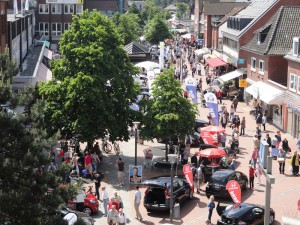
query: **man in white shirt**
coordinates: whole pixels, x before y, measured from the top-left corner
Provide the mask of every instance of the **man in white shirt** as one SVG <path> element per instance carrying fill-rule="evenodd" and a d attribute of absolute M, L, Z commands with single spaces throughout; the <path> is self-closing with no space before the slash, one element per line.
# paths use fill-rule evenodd
<path fill-rule="evenodd" d="M 136 219 L 142 221 L 143 219 L 139 210 L 139 208 L 141 201 L 141 193 L 139 189 L 139 186 L 136 186 L 136 189 L 134 201 L 134 206 L 136 213 Z"/>
<path fill-rule="evenodd" d="M 107 217 L 108 213 L 108 193 L 105 187 L 102 187 L 102 197 L 104 212 L 104 216 Z"/>

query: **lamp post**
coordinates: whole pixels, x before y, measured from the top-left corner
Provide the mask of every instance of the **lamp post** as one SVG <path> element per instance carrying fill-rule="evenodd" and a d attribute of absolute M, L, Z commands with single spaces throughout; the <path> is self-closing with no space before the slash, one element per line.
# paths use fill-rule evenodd
<path fill-rule="evenodd" d="M 174 177 L 173 172 L 173 166 L 176 161 L 177 157 L 177 155 L 175 154 L 168 154 L 168 156 L 171 166 L 171 185 L 170 183 L 171 188 L 171 192 L 170 196 L 171 194 L 170 201 L 170 223 L 174 222 L 173 221 L 173 175 Z"/>
<path fill-rule="evenodd" d="M 135 131 L 135 166 L 137 166 L 137 139 L 138 131 L 138 127 L 140 123 L 141 122 L 136 122 L 138 121 L 134 122 L 133 123 Z"/>

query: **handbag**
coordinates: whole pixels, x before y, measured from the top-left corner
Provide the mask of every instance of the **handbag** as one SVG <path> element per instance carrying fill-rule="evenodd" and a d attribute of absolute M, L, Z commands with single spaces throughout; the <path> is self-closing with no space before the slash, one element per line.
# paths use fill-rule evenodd
<path fill-rule="evenodd" d="M 280 157 L 278 157 L 277 160 L 279 163 L 284 163 L 285 159 Z"/>

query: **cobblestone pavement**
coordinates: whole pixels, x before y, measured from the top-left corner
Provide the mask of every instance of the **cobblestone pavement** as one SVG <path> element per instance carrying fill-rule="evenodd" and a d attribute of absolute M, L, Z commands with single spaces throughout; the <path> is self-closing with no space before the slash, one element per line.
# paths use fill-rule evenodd
<path fill-rule="evenodd" d="M 135 213 L 133 205 L 134 193 L 135 186 L 128 184 L 128 166 L 134 164 L 134 137 L 127 142 L 119 143 L 123 154 L 121 156 L 124 161 L 126 166 L 125 187 L 118 187 L 116 163 L 118 157 L 113 154 L 106 155 L 101 166 L 102 171 L 106 174 L 101 186 L 106 186 L 110 197 L 116 190 L 121 196 L 124 203 L 124 211 L 130 221 L 130 224 L 165 224 L 169 223 L 169 215 L 166 213 L 152 213 L 148 214 L 142 204 L 140 207 L 144 222 L 135 221 Z M 273 167 L 272 171 L 276 181 L 271 190 L 271 207 L 276 211 L 276 220 L 275 224 L 282 224 L 282 215 L 295 216 L 299 197 L 300 188 L 299 177 L 292 176 L 288 169 L 288 159 L 286 164 L 285 175 L 279 174 L 278 163 L 273 160 Z M 253 144 L 252 140 L 256 126 L 254 118 L 248 113 L 252 107 L 240 102 L 237 108 L 237 113 L 241 117 L 246 116 L 246 126 L 245 135 L 240 137 L 240 142 L 241 152 L 237 158 L 237 170 L 243 172 L 248 176 L 248 163 L 250 159 L 253 148 Z M 173 224 L 178 224 L 195 225 L 204 224 L 208 212 L 206 206 L 208 201 L 203 191 L 201 194 L 195 194 L 194 199 L 186 202 L 181 207 L 181 220 L 174 220 Z M 255 203 L 264 205 L 265 193 L 265 180 L 262 175 L 262 185 L 258 187 L 255 179 L 255 189 L 246 191 L 242 196 L 242 201 L 250 203 Z M 151 148 L 155 157 L 164 156 L 164 145 L 154 142 L 144 142 L 144 145 L 138 144 L 138 165 L 142 165 L 144 161 L 143 149 L 147 147 Z M 154 168 L 152 169 L 144 169 L 143 174 L 143 179 L 149 178 L 153 176 L 169 174 L 170 170 Z M 266 124 L 267 131 L 262 133 L 264 139 L 266 133 L 270 133 L 271 139 L 275 134 L 277 128 L 270 124 Z M 93 216 L 96 220 L 96 224 L 107 224 L 106 218 L 102 216 L 101 212 Z M 199 118 L 207 120 L 208 108 L 201 108 L 199 104 Z M 296 150 L 295 145 L 296 141 L 288 135 L 282 133 L 282 137 L 287 137 L 292 150 Z M 213 224 L 216 224 L 218 217 L 217 213 L 214 211 L 212 219 Z M 224 100 L 229 110 L 230 104 L 230 100 Z M 146 187 L 141 187 L 142 199 Z M 231 129 L 227 127 L 226 132 L 230 137 Z M 205 88 L 205 77 L 202 75 L 203 83 L 203 88 Z M 100 211 L 104 210 L 100 201 Z M 216 201 L 224 202 L 224 199 L 217 199 Z M 206 189 L 204 184 L 201 189 Z M 288 158 L 292 155 L 288 152 Z M 195 147 L 191 152 L 196 151 Z M 194 77 L 199 79 L 199 76 Z"/>

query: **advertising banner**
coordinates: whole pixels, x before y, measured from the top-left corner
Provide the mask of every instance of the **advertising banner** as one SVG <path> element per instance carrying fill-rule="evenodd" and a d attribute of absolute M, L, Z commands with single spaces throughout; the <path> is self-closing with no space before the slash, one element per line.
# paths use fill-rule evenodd
<path fill-rule="evenodd" d="M 187 181 L 189 184 L 192 190 L 193 191 L 194 191 L 194 187 L 193 176 L 191 167 L 187 164 L 186 163 L 183 167 L 183 172 Z"/>
<path fill-rule="evenodd" d="M 234 180 L 231 180 L 227 183 L 226 188 L 228 191 L 234 203 L 238 204 L 241 203 L 241 190 L 240 186 L 238 182 Z"/>
<path fill-rule="evenodd" d="M 188 93 L 188 97 L 192 99 L 193 103 L 197 104 L 197 85 L 196 81 L 192 78 L 188 77 L 190 78 L 186 78 L 185 81 L 186 89 Z"/>
<path fill-rule="evenodd" d="M 211 92 L 209 92 L 205 94 L 204 97 L 207 104 L 207 106 L 209 109 L 210 116 L 212 117 L 214 124 L 212 124 L 210 125 L 219 126 L 219 120 L 218 107 L 218 103 L 217 98 L 215 94 Z"/>
<path fill-rule="evenodd" d="M 143 182 L 142 181 L 142 166 L 139 166 L 129 165 L 129 183 L 135 184 Z"/>

